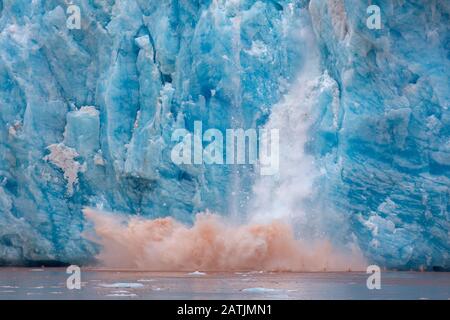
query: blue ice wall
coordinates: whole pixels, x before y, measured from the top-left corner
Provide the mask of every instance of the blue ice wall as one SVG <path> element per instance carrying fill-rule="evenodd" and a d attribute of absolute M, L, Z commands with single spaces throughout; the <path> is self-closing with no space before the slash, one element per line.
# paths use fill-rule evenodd
<path fill-rule="evenodd" d="M 382 13 L 382 29 L 372 31 L 365 26 L 367 2 L 363 1 L 311 1 L 310 12 L 321 48 L 323 64 L 339 85 L 339 97 L 338 125 L 336 130 L 330 130 L 331 108 L 327 109 L 315 133 L 318 137 L 313 147 L 321 159 L 321 166 L 327 167 L 332 174 L 327 177 L 327 183 L 331 185 L 329 196 L 340 210 L 348 215 L 363 251 L 377 263 L 398 268 L 441 266 L 450 267 L 450 236 L 449 212 L 450 206 L 450 85 L 450 33 L 449 4 L 445 1 L 405 1 L 397 4 L 391 1 L 377 1 Z"/>
<path fill-rule="evenodd" d="M 374 1 L 303 0 L 74 0 L 81 10 L 81 30 L 71 30 L 66 27 L 67 2 L 54 0 L 2 0 L 0 4 L 0 264 L 81 263 L 90 260 L 99 249 L 81 237 L 86 225 L 80 210 L 86 206 L 150 217 L 171 216 L 189 223 L 195 213 L 207 209 L 224 214 L 244 213 L 256 177 L 253 169 L 224 166 L 177 166 L 170 160 L 171 134 L 177 128 L 193 129 L 194 121 L 199 120 L 208 128 L 250 128 L 265 125 L 273 109 L 308 63 L 307 50 L 318 50 L 322 72 L 327 73 L 337 84 L 339 101 L 337 110 L 326 98 L 317 106 L 320 116 L 309 131 L 310 140 L 306 148 L 317 160 L 317 167 L 326 171 L 316 183 L 324 190 L 320 198 L 346 217 L 357 242 L 370 261 L 397 268 L 449 267 L 450 129 L 449 94 L 449 19 L 450 7 L 446 1 L 375 1 L 381 7 L 382 29 L 368 30 L 366 7 Z M 309 48 L 297 34 L 306 25 L 316 40 L 317 48 Z"/>

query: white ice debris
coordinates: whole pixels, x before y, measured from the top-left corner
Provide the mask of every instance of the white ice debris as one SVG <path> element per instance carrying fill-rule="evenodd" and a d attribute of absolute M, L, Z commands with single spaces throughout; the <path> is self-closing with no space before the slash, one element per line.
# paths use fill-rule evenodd
<path fill-rule="evenodd" d="M 114 294 L 109 294 L 106 296 L 111 297 L 136 297 L 137 295 L 132 293 L 128 294 L 124 293 L 112 293 Z"/>
<path fill-rule="evenodd" d="M 78 173 L 86 171 L 86 163 L 82 164 L 75 160 L 79 155 L 75 149 L 68 147 L 62 143 L 57 144 L 53 144 L 47 147 L 50 152 L 51 153 L 43 158 L 43 159 L 52 163 L 64 171 L 64 177 L 67 181 L 67 193 L 72 196 L 74 189 L 74 184 L 78 183 Z"/>
<path fill-rule="evenodd" d="M 95 117 L 99 115 L 99 111 L 93 106 L 82 106 L 80 109 L 75 112 L 78 115 L 89 114 L 87 115 L 93 116 Z"/>
<path fill-rule="evenodd" d="M 192 272 L 187 275 L 201 276 L 206 275 L 206 273 L 198 271 L 194 271 L 196 272 Z"/>
<path fill-rule="evenodd" d="M 269 288 L 257 287 L 255 288 L 246 288 L 242 290 L 243 292 L 252 293 L 260 293 L 275 292 L 279 292 L 284 290 Z"/>
<path fill-rule="evenodd" d="M 257 57 L 261 57 L 265 56 L 268 52 L 268 49 L 266 45 L 262 42 L 258 40 L 252 42 L 252 46 L 250 50 L 245 50 L 249 55 Z"/>
<path fill-rule="evenodd" d="M 140 288 L 144 286 L 143 284 L 139 283 L 115 283 L 111 284 L 100 284 L 101 287 L 110 288 Z"/>
<path fill-rule="evenodd" d="M 104 166 L 105 164 L 105 159 L 104 161 L 102 150 L 100 150 L 95 154 L 94 159 L 94 164 L 100 166 Z"/>

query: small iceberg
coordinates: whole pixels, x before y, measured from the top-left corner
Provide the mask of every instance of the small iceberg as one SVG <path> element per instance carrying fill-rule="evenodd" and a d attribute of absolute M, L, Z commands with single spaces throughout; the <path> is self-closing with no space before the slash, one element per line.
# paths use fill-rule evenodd
<path fill-rule="evenodd" d="M 266 293 L 280 292 L 284 291 L 280 289 L 266 288 L 260 287 L 256 287 L 254 288 L 246 288 L 242 290 L 243 292 L 252 293 Z"/>
<path fill-rule="evenodd" d="M 100 284 L 101 287 L 108 288 L 139 288 L 144 287 L 144 285 L 140 283 L 115 283 L 111 284 Z"/>
<path fill-rule="evenodd" d="M 155 291 L 163 291 L 168 289 L 166 288 L 156 287 L 152 287 L 152 290 Z"/>
<path fill-rule="evenodd" d="M 198 271 L 196 271 L 194 272 L 188 273 L 188 275 L 201 276 L 206 275 L 206 273 Z"/>
<path fill-rule="evenodd" d="M 137 295 L 132 293 L 128 294 L 122 293 L 116 293 L 114 294 L 109 294 L 106 296 L 111 297 L 136 297 Z"/>
<path fill-rule="evenodd" d="M 137 282 L 153 282 L 156 280 L 152 279 L 138 279 Z"/>

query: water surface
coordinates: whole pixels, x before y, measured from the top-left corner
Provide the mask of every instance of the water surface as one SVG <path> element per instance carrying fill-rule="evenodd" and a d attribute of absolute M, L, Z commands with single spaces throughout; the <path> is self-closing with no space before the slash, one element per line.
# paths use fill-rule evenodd
<path fill-rule="evenodd" d="M 65 283 L 69 275 L 64 268 L 0 268 L 0 299 L 418 299 L 450 299 L 450 273 L 412 272 L 382 272 L 380 290 L 369 290 L 366 285 L 368 275 L 360 272 L 320 273 L 279 273 L 257 272 L 213 273 L 194 272 L 186 273 L 118 271 L 91 269 L 83 269 L 81 274 L 82 288 L 78 290 L 68 290 Z"/>

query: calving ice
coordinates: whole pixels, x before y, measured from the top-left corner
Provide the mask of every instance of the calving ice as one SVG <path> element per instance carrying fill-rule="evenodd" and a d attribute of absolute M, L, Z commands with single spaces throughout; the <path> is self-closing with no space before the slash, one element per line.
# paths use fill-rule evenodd
<path fill-rule="evenodd" d="M 239 128 L 227 129 L 225 135 L 226 142 L 224 148 L 224 135 L 220 130 L 212 128 L 208 129 L 203 133 L 202 121 L 194 121 L 194 133 L 183 128 L 175 129 L 172 135 L 172 141 L 177 143 L 173 148 L 171 152 L 171 158 L 174 163 L 178 165 L 196 165 L 205 164 L 210 165 L 214 164 L 221 165 L 242 165 L 246 164 L 255 165 L 259 165 L 261 175 L 273 175 L 278 173 L 279 167 L 279 129 L 267 129 L 261 128 L 258 130 L 251 128 L 246 130 Z M 203 143 L 207 143 L 206 147 Z"/>

